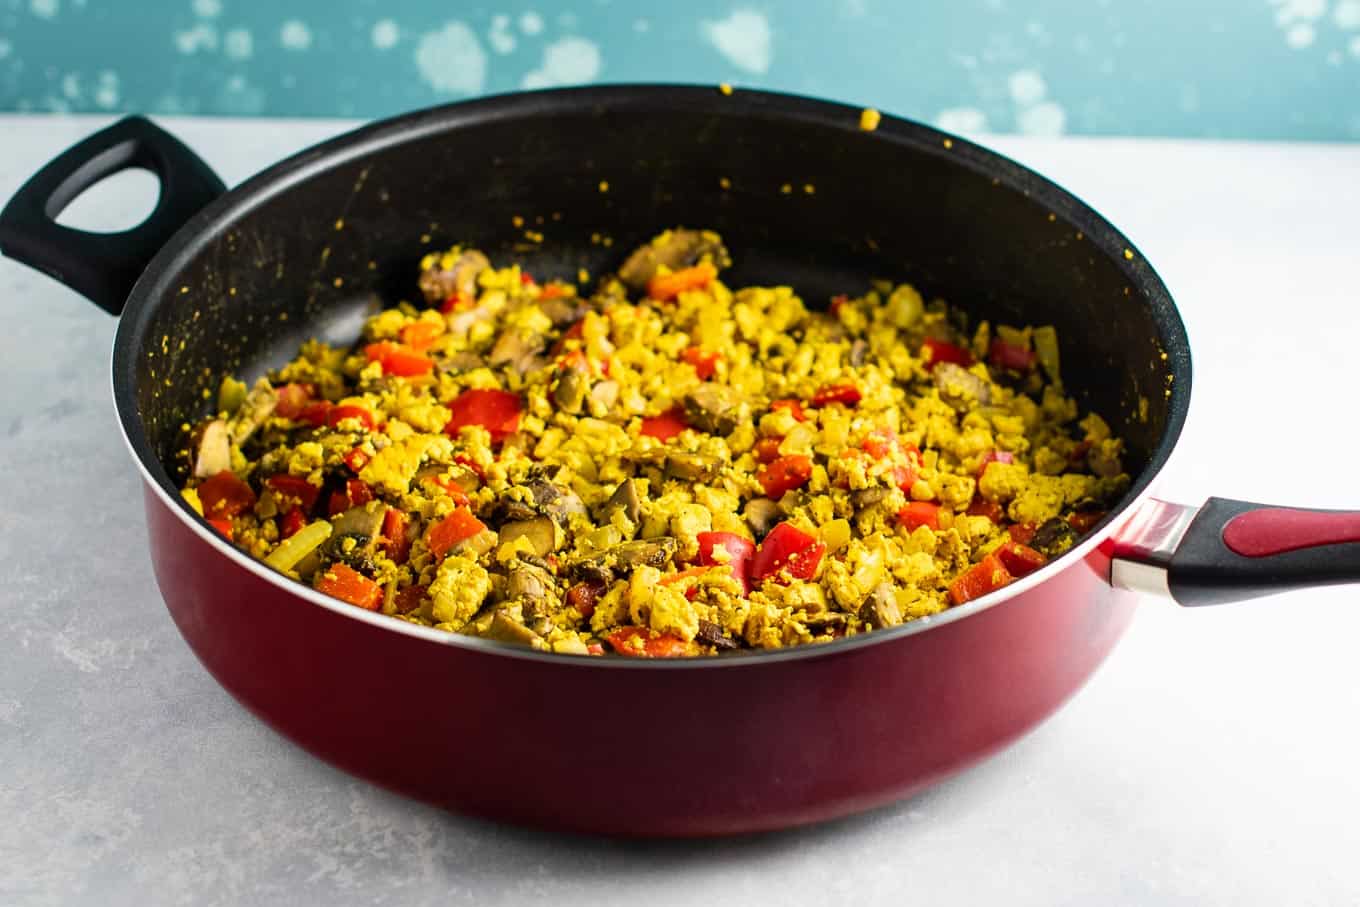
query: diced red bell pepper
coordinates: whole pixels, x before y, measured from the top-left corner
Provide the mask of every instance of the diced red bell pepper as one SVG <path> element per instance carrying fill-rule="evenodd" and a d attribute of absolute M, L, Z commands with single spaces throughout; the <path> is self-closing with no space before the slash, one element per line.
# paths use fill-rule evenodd
<path fill-rule="evenodd" d="M 328 425 L 334 405 L 329 401 L 321 400 L 308 403 L 300 410 L 296 418 L 299 421 L 318 427 Z"/>
<path fill-rule="evenodd" d="M 395 593 L 393 602 L 396 613 L 408 614 L 419 608 L 427 593 L 429 587 L 421 585 L 413 585 L 404 588 Z"/>
<path fill-rule="evenodd" d="M 1047 561 L 1044 555 L 1032 548 L 1014 541 L 1007 541 L 997 548 L 994 553 L 1010 573 L 1017 578 L 1028 575 L 1043 566 Z"/>
<path fill-rule="evenodd" d="M 621 628 L 609 634 L 605 638 L 616 653 L 627 656 L 656 658 L 681 657 L 690 653 L 691 647 L 682 637 L 670 632 L 657 634 L 646 628 L 631 626 Z M 641 645 L 632 641 L 640 638 Z"/>
<path fill-rule="evenodd" d="M 566 602 L 586 619 L 591 618 L 595 610 L 596 602 L 606 590 L 605 584 L 586 581 L 575 584 L 569 588 L 566 597 Z"/>
<path fill-rule="evenodd" d="M 980 477 L 985 473 L 988 466 L 994 462 L 1005 464 L 1010 464 L 1014 463 L 1014 454 L 1008 451 L 1003 451 L 993 450 L 986 454 L 978 467 L 976 475 Z"/>
<path fill-rule="evenodd" d="M 395 507 L 390 507 L 385 511 L 381 534 L 381 545 L 388 557 L 396 564 L 404 564 L 409 556 L 410 542 L 407 534 L 409 522 L 407 514 Z"/>
<path fill-rule="evenodd" d="M 758 548 L 751 562 L 750 575 L 753 583 L 759 583 L 768 578 L 776 577 L 782 582 L 785 576 L 807 580 L 815 575 L 826 549 L 825 544 L 813 536 L 798 529 L 788 522 L 783 522 L 774 527 Z"/>
<path fill-rule="evenodd" d="M 464 454 L 459 454 L 454 456 L 453 461 L 455 464 L 462 465 L 466 467 L 476 474 L 479 480 L 484 481 L 486 477 L 483 467 L 472 458 Z"/>
<path fill-rule="evenodd" d="M 655 274 L 648 282 L 647 293 L 650 298 L 662 301 L 672 300 L 685 291 L 704 287 L 717 277 L 717 269 L 709 262 L 701 262 L 691 267 L 680 269 L 667 274 Z"/>
<path fill-rule="evenodd" d="M 947 362 L 966 367 L 973 364 L 974 360 L 972 355 L 967 349 L 949 342 L 932 338 L 928 338 L 923 341 L 921 356 L 928 368 L 943 362 Z"/>
<path fill-rule="evenodd" d="M 321 491 L 319 487 L 308 482 L 305 478 L 284 474 L 277 474 L 266 479 L 265 484 L 274 491 L 275 495 L 286 501 L 294 502 L 305 512 L 310 513 Z"/>
<path fill-rule="evenodd" d="M 283 418 L 292 419 L 298 419 L 305 408 L 313 399 L 315 395 L 315 387 L 309 384 L 295 383 L 287 383 L 275 389 L 276 399 L 275 414 Z"/>
<path fill-rule="evenodd" d="M 1003 587 L 1011 582 L 1014 578 L 995 554 L 988 554 L 982 560 L 956 579 L 949 587 L 949 595 L 954 604 L 962 604 Z"/>
<path fill-rule="evenodd" d="M 383 588 L 376 582 L 343 563 L 335 563 L 320 573 L 316 586 L 317 590 L 369 611 L 377 610 L 383 601 Z"/>
<path fill-rule="evenodd" d="M 462 427 L 472 425 L 484 427 L 490 434 L 493 443 L 499 443 L 519 429 L 521 405 L 518 395 L 499 389 L 466 389 L 450 403 L 451 418 L 445 428 L 445 433 L 455 437 Z"/>
<path fill-rule="evenodd" d="M 1007 530 L 1010 537 L 1013 541 L 1023 545 L 1028 545 L 1037 531 L 1037 525 L 1033 523 L 1018 523 L 1009 526 Z"/>
<path fill-rule="evenodd" d="M 459 291 L 446 297 L 440 308 L 441 314 L 449 314 L 455 311 L 468 308 L 472 306 L 475 300 L 471 295 Z"/>
<path fill-rule="evenodd" d="M 436 322 L 420 320 L 409 324 L 402 328 L 401 333 L 402 342 L 411 349 L 417 352 L 422 352 L 429 348 L 445 332 L 442 324 Z"/>
<path fill-rule="evenodd" d="M 332 427 L 338 426 L 341 421 L 352 419 L 358 420 L 367 430 L 373 430 L 376 424 L 373 415 L 365 406 L 351 404 L 333 406 L 327 413 L 326 420 L 327 424 Z"/>
<path fill-rule="evenodd" d="M 722 358 L 720 353 L 706 353 L 697 347 L 691 347 L 684 350 L 682 354 L 682 359 L 694 367 L 697 377 L 701 380 L 707 380 L 712 377 L 716 370 L 717 365 Z"/>
<path fill-rule="evenodd" d="M 772 400 L 769 407 L 772 412 L 782 409 L 787 409 L 796 421 L 803 422 L 807 419 L 803 406 L 799 400 L 791 398 Z"/>
<path fill-rule="evenodd" d="M 656 438 L 664 442 L 668 441 L 689 427 L 683 417 L 683 410 L 677 406 L 659 415 L 642 419 L 640 429 L 641 434 Z"/>
<path fill-rule="evenodd" d="M 768 497 L 776 500 L 789 491 L 803 486 L 810 479 L 813 469 L 812 459 L 803 455 L 790 455 L 779 457 L 768 464 L 757 474 L 757 480 Z"/>
<path fill-rule="evenodd" d="M 1069 525 L 1079 533 L 1085 533 L 1091 530 L 1099 521 L 1105 517 L 1106 512 L 1102 511 L 1086 511 L 1071 514 L 1068 518 Z"/>
<path fill-rule="evenodd" d="M 527 271 L 521 271 L 520 278 L 521 284 L 526 286 L 535 284 L 535 281 L 532 275 Z"/>
<path fill-rule="evenodd" d="M 422 353 L 409 349 L 399 349 L 383 359 L 382 365 L 385 374 L 402 377 L 411 377 L 431 373 L 434 368 L 434 361 Z"/>
<path fill-rule="evenodd" d="M 253 507 L 256 501 L 256 496 L 251 487 L 229 470 L 223 470 L 197 486 L 197 491 L 206 519 L 229 519 Z"/>
<path fill-rule="evenodd" d="M 604 649 L 602 644 L 598 642 L 593 642 L 588 644 L 587 645 L 587 654 L 593 656 L 600 656 L 604 654 Z"/>
<path fill-rule="evenodd" d="M 988 355 L 988 360 L 991 365 L 998 367 L 1016 371 L 1028 371 L 1036 362 L 1036 354 L 1027 347 L 997 338 L 992 340 Z"/>
<path fill-rule="evenodd" d="M 347 467 L 356 474 L 362 471 L 372 457 L 360 447 L 355 447 L 344 456 L 344 461 Z"/>
<path fill-rule="evenodd" d="M 431 483 L 437 487 L 445 494 L 454 500 L 455 504 L 464 505 L 468 504 L 470 500 L 461 485 L 453 479 L 442 475 L 426 476 L 422 481 Z"/>
<path fill-rule="evenodd" d="M 897 515 L 898 523 L 909 531 L 913 531 L 920 526 L 925 526 L 933 530 L 939 530 L 939 505 L 932 502 L 913 501 L 907 504 Z"/>
<path fill-rule="evenodd" d="M 985 498 L 976 494 L 966 511 L 967 515 L 984 516 L 999 525 L 1005 517 L 1005 509 L 1000 503 Z"/>
<path fill-rule="evenodd" d="M 772 462 L 779 457 L 778 449 L 783 440 L 782 438 L 763 438 L 756 442 L 753 449 L 756 459 L 763 464 L 767 464 Z"/>
<path fill-rule="evenodd" d="M 281 538 L 286 539 L 300 531 L 306 524 L 306 518 L 301 508 L 293 507 L 282 518 L 279 525 L 279 533 Z"/>
<path fill-rule="evenodd" d="M 851 384 L 841 384 L 821 388 L 815 394 L 811 402 L 815 406 L 825 406 L 833 403 L 837 403 L 852 407 L 858 404 L 862 398 L 862 394 L 858 387 Z"/>
<path fill-rule="evenodd" d="M 379 341 L 373 343 L 367 344 L 364 348 L 365 355 L 369 362 L 381 362 L 390 354 L 397 351 L 401 348 L 400 345 L 392 341 Z"/>
<path fill-rule="evenodd" d="M 750 593 L 750 564 L 756 553 L 756 546 L 753 541 L 737 534 L 726 532 L 710 531 L 698 533 L 695 538 L 698 544 L 697 563 L 706 566 L 719 566 L 725 564 L 729 566 L 734 577 L 741 583 L 744 593 Z"/>
<path fill-rule="evenodd" d="M 333 491 L 329 499 L 327 510 L 329 516 L 335 516 L 353 507 L 365 504 L 372 500 L 374 496 L 370 487 L 360 479 L 354 478 L 346 480 L 345 491 Z"/>
<path fill-rule="evenodd" d="M 875 459 L 881 459 L 890 455 L 895 451 L 902 448 L 899 438 L 891 429 L 879 428 L 871 432 L 860 445 L 863 450 Z"/>
<path fill-rule="evenodd" d="M 567 288 L 562 284 L 555 281 L 544 285 L 540 293 L 539 299 L 545 301 L 550 300 L 567 295 Z"/>
<path fill-rule="evenodd" d="M 837 294 L 831 298 L 829 306 L 830 313 L 834 315 L 837 314 L 840 308 L 850 300 L 847 294 Z"/>
<path fill-rule="evenodd" d="M 209 524 L 229 541 L 233 541 L 233 526 L 230 519 L 216 518 L 206 520 Z"/>
<path fill-rule="evenodd" d="M 427 535 L 427 545 L 436 558 L 442 558 L 456 545 L 484 531 L 487 527 L 467 509 L 460 507 L 431 527 Z"/>

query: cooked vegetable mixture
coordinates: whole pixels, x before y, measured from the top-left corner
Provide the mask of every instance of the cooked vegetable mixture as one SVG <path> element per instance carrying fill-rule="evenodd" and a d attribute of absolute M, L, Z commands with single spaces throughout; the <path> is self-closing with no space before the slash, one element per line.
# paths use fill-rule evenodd
<path fill-rule="evenodd" d="M 577 655 L 689 656 L 826 641 L 922 618 L 996 590 L 1065 551 L 1128 488 L 1120 441 L 1093 412 L 1082 417 L 1060 383 L 1058 339 L 1051 327 L 976 326 L 908 285 L 875 284 L 863 297 L 837 296 L 825 311 L 811 311 L 789 286 L 730 288 L 719 277 L 730 256 L 714 232 L 678 229 L 658 235 L 585 296 L 581 286 L 557 279 L 542 284 L 517 265 L 497 268 L 477 250 L 458 248 L 425 257 L 417 283 L 427 306 L 404 303 L 370 318 L 354 350 L 308 342 L 291 363 L 250 388 L 230 378 L 221 387 L 218 416 L 193 431 L 186 498 L 221 534 L 270 567 L 352 605 L 444 630 Z"/>

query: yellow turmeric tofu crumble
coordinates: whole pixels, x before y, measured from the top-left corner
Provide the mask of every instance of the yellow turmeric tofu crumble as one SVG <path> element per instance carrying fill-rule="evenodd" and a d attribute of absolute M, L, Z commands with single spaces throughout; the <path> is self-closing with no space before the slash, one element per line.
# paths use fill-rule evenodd
<path fill-rule="evenodd" d="M 658 235 L 590 288 L 558 279 L 541 282 L 517 265 L 496 268 L 480 250 L 459 247 L 424 257 L 416 282 L 424 304 L 402 303 L 368 318 L 359 344 L 346 350 L 308 341 L 291 362 L 252 386 L 224 379 L 215 416 L 193 430 L 184 498 L 235 546 L 280 572 L 350 605 L 441 630 L 576 655 L 693 656 L 830 641 L 927 617 L 1000 588 L 1066 551 L 1128 488 L 1121 441 L 1096 413 L 1081 414 L 1061 383 L 1058 339 L 1052 327 L 976 324 L 906 284 L 875 282 L 863 296 L 838 296 L 814 310 L 789 286 L 728 287 L 720 276 L 731 260 L 718 234 L 676 228 Z"/>

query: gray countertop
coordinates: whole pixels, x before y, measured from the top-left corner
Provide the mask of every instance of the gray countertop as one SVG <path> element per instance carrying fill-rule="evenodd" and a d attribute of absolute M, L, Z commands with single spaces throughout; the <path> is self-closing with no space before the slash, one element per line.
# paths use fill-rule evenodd
<path fill-rule="evenodd" d="M 625 843 L 538 833 L 449 815 L 378 790 L 333 770 L 280 738 L 243 710 L 198 665 L 163 610 L 147 558 L 138 477 L 117 433 L 106 377 L 114 322 L 50 279 L 0 260 L 0 484 L 0 904 L 333 904 L 672 903 L 1120 905 L 1360 904 L 1360 658 L 1360 607 L 1354 588 L 1323 589 L 1195 612 L 1147 599 L 1124 642 L 1084 691 L 1036 732 L 989 762 L 910 801 L 821 827 L 730 841 Z M 1194 340 L 1197 376 L 1191 423 L 1158 491 L 1164 497 L 1198 502 L 1210 494 L 1308 506 L 1360 508 L 1356 362 L 1360 339 L 1360 147 L 1105 140 L 996 140 L 994 145 L 1061 181 L 1121 225 L 1168 280 Z M 337 122 L 181 120 L 168 123 L 233 184 L 277 158 L 344 127 Z M 96 118 L 0 117 L 0 200 L 58 151 L 105 122 Z M 89 224 L 133 220 L 142 186 L 126 180 L 80 202 Z"/>

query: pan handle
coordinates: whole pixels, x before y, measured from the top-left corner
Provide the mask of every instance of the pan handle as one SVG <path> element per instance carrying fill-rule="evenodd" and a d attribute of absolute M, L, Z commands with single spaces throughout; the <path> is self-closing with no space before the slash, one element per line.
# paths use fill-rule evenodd
<path fill-rule="evenodd" d="M 1115 535 L 1111 580 L 1116 587 L 1161 594 L 1187 606 L 1227 603 L 1305 587 L 1360 582 L 1360 512 L 1287 508 L 1212 497 L 1200 508 L 1149 499 Z"/>
<path fill-rule="evenodd" d="M 0 253 L 47 273 L 114 315 L 120 314 L 131 289 L 154 256 L 189 218 L 226 191 L 223 181 L 188 147 L 144 117 L 130 116 L 92 135 L 59 155 L 25 183 L 0 213 Z M 130 168 L 149 169 L 160 181 L 160 196 L 153 212 L 139 225 L 123 232 L 103 233 L 83 231 L 58 224 L 55 219 L 79 194 L 111 175 Z"/>

